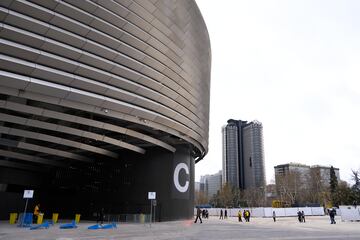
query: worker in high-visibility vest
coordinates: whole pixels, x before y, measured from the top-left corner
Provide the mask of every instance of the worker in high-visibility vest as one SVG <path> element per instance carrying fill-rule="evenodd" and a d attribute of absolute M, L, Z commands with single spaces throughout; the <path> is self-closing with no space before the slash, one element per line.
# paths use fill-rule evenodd
<path fill-rule="evenodd" d="M 37 220 L 37 219 L 40 213 L 40 204 L 37 204 L 34 209 L 33 218 L 33 220 L 36 224 Z"/>
<path fill-rule="evenodd" d="M 242 213 L 240 209 L 238 212 L 238 221 L 241 222 L 242 222 Z"/>

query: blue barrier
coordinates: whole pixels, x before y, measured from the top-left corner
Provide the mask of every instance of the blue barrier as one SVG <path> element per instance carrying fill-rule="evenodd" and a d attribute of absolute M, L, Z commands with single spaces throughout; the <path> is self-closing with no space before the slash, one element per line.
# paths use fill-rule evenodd
<path fill-rule="evenodd" d="M 93 230 L 101 229 L 101 225 L 100 224 L 96 224 L 96 225 L 89 226 L 88 229 Z"/>
<path fill-rule="evenodd" d="M 35 225 L 30 227 L 30 230 L 42 229 L 43 228 L 48 229 L 50 225 L 48 221 L 46 221 L 42 224 Z"/>
<path fill-rule="evenodd" d="M 112 223 L 110 224 L 106 224 L 102 226 L 102 229 L 110 229 L 117 228 L 117 227 L 116 223 Z"/>
<path fill-rule="evenodd" d="M 33 219 L 33 213 L 25 213 L 25 218 L 23 213 L 20 213 L 18 221 L 18 227 L 30 227 L 32 223 Z"/>
<path fill-rule="evenodd" d="M 77 226 L 75 222 L 75 221 L 70 222 L 72 223 L 68 223 L 60 225 L 60 229 L 68 229 L 77 228 Z"/>
<path fill-rule="evenodd" d="M 107 224 L 103 225 L 99 224 L 93 225 L 88 227 L 88 229 L 92 230 L 105 229 L 110 229 L 117 228 L 117 227 L 116 223 L 110 223 L 112 224 Z"/>

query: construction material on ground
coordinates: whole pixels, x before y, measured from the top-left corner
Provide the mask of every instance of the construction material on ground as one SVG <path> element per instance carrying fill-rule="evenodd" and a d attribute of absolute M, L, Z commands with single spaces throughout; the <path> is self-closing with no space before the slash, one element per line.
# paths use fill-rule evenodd
<path fill-rule="evenodd" d="M 110 224 L 99 224 L 93 225 L 88 227 L 88 229 L 92 230 L 105 229 L 112 229 L 117 228 L 117 227 L 116 223 L 112 223 Z"/>
<path fill-rule="evenodd" d="M 74 221 L 70 222 L 72 223 L 67 223 L 60 225 L 60 229 L 70 229 L 77 228 L 76 222 Z"/>
<path fill-rule="evenodd" d="M 36 225 L 31 226 L 30 229 L 31 230 L 44 229 L 48 229 L 50 227 L 50 223 L 47 221 L 44 222 L 44 223 Z"/>

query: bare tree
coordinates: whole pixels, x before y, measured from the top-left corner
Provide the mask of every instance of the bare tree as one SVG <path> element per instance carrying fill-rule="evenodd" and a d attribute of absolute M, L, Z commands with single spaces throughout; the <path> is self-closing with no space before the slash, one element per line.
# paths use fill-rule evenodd
<path fill-rule="evenodd" d="M 208 204 L 209 202 L 209 200 L 206 194 L 202 191 L 195 191 L 195 205 L 197 205 Z"/>
<path fill-rule="evenodd" d="M 356 170 L 352 170 L 352 179 L 354 182 L 353 188 L 355 188 L 359 190 L 360 190 L 360 174 L 359 170 L 355 171 Z"/>
<path fill-rule="evenodd" d="M 278 176 L 276 180 L 277 190 L 280 197 L 280 201 L 284 203 L 289 206 L 294 205 L 297 201 L 299 196 L 300 186 L 302 183 L 300 180 L 300 174 L 297 172 L 293 171 L 286 174 L 282 176 Z"/>
<path fill-rule="evenodd" d="M 317 169 L 313 169 L 310 171 L 310 175 L 308 180 L 309 184 L 308 188 L 306 189 L 304 201 L 306 202 L 317 203 L 322 203 L 322 206 L 326 204 L 327 199 L 325 197 L 329 194 L 324 194 L 328 191 L 328 187 L 324 185 L 321 175 L 320 171 Z"/>
<path fill-rule="evenodd" d="M 234 197 L 232 189 L 232 187 L 229 183 L 225 183 L 221 189 L 220 191 L 219 198 L 220 202 L 223 207 L 232 207 L 233 205 L 233 201 Z"/>
<path fill-rule="evenodd" d="M 251 188 L 243 191 L 242 198 L 247 203 L 249 207 L 261 207 L 265 206 L 266 203 L 265 192 L 264 188 Z"/>

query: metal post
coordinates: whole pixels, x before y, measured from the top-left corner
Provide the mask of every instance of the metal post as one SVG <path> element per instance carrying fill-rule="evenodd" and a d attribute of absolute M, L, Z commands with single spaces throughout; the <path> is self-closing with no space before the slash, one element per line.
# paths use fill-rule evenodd
<path fill-rule="evenodd" d="M 24 211 L 22 220 L 21 227 L 25 226 L 24 225 L 24 222 L 26 214 L 27 207 L 28 203 L 28 198 L 26 198 L 26 202 Z"/>
<path fill-rule="evenodd" d="M 151 229 L 152 215 L 152 201 L 154 200 L 151 200 L 150 203 L 150 227 Z"/>
<path fill-rule="evenodd" d="M 156 206 L 154 206 L 154 225 L 156 222 Z"/>

